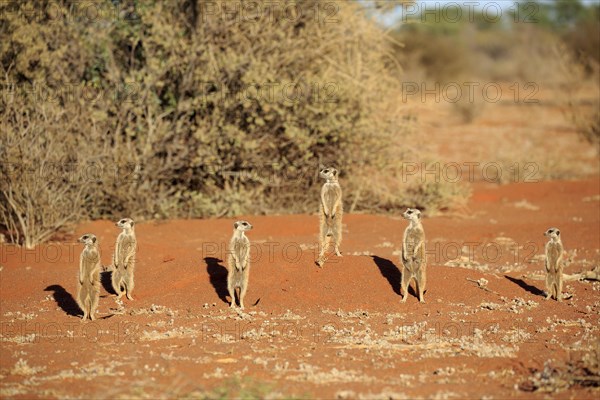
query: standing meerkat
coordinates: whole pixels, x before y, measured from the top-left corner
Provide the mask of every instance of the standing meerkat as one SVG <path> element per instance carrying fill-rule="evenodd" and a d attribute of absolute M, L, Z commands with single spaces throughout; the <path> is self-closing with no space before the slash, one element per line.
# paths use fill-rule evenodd
<path fill-rule="evenodd" d="M 549 239 L 545 246 L 545 258 L 546 280 L 546 300 L 552 297 L 558 301 L 562 301 L 562 292 L 563 250 L 560 234 L 560 230 L 556 228 L 549 228 L 543 235 L 549 238 Z"/>
<path fill-rule="evenodd" d="M 403 214 L 404 218 L 410 221 L 409 225 L 404 231 L 401 261 L 402 268 L 401 275 L 401 288 L 403 296 L 402 302 L 406 301 L 408 294 L 408 288 L 410 283 L 413 278 L 415 279 L 418 296 L 420 302 L 424 302 L 424 294 L 426 282 L 426 263 L 425 240 L 425 235 L 423 227 L 421 223 L 421 212 L 417 209 L 408 208 Z"/>
<path fill-rule="evenodd" d="M 228 269 L 227 284 L 229 293 L 231 300 L 230 307 L 235 307 L 236 299 L 235 297 L 236 289 L 239 289 L 238 297 L 241 310 L 245 307 L 243 302 L 248 286 L 250 263 L 249 257 L 250 251 L 250 242 L 245 233 L 254 227 L 246 221 L 238 221 L 234 223 L 234 231 L 229 246 Z"/>
<path fill-rule="evenodd" d="M 343 213 L 342 190 L 338 182 L 338 170 L 334 168 L 325 168 L 320 171 L 320 177 L 326 180 L 321 189 L 319 217 L 320 225 L 319 244 L 320 250 L 317 265 L 321 267 L 325 260 L 324 255 L 329 246 L 331 238 L 333 238 L 335 255 L 341 256 L 340 247 L 342 236 L 342 221 Z"/>
<path fill-rule="evenodd" d="M 81 254 L 78 281 L 77 302 L 83 313 L 82 323 L 89 317 L 92 321 L 95 319 L 95 313 L 99 302 L 100 286 L 100 282 L 99 275 L 101 267 L 99 246 L 96 236 L 92 234 L 85 234 L 79 238 L 79 242 L 84 244 L 84 248 Z"/>
<path fill-rule="evenodd" d="M 134 221 L 129 218 L 123 218 L 115 224 L 124 230 L 117 237 L 113 259 L 112 274 L 111 280 L 113 288 L 120 299 L 124 292 L 129 300 L 133 300 L 132 293 L 134 286 L 134 279 L 135 259 L 137 246 L 137 242 L 134 230 Z"/>

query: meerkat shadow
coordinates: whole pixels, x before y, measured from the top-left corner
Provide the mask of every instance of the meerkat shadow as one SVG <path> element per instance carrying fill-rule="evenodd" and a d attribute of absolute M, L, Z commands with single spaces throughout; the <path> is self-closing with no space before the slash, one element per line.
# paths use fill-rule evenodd
<path fill-rule="evenodd" d="M 521 288 L 534 295 L 539 296 L 545 296 L 545 295 L 544 291 L 532 285 L 530 285 L 521 279 L 511 277 L 505 274 L 505 278 L 521 287 Z"/>
<path fill-rule="evenodd" d="M 100 273 L 100 277 L 101 283 L 106 292 L 107 292 L 111 295 L 116 295 L 116 293 L 112 285 L 112 271 L 103 271 Z"/>
<path fill-rule="evenodd" d="M 205 257 L 204 260 L 206 264 L 206 268 L 209 275 L 209 279 L 218 296 L 223 302 L 228 304 L 230 302 L 226 299 L 229 294 L 227 286 L 227 275 L 228 271 L 224 266 L 220 264 L 222 260 L 212 257 Z"/>
<path fill-rule="evenodd" d="M 73 296 L 68 292 L 60 285 L 51 285 L 44 289 L 44 291 L 52 291 L 54 300 L 57 304 L 67 315 L 81 317 L 83 314 Z"/>
<path fill-rule="evenodd" d="M 382 276 L 387 279 L 394 292 L 400 296 L 401 276 L 401 272 L 392 261 L 378 256 L 373 255 L 372 258 L 379 269 Z"/>

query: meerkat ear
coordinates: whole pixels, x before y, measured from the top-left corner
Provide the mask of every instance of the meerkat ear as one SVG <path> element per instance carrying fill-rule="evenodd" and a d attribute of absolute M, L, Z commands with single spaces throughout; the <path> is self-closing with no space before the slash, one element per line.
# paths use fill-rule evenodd
<path fill-rule="evenodd" d="M 235 222 L 234 225 L 234 229 L 237 229 L 239 224 L 237 223 L 239 222 Z"/>
<path fill-rule="evenodd" d="M 557 230 L 556 231 L 557 236 L 560 236 L 560 232 L 561 231 Z"/>
<path fill-rule="evenodd" d="M 134 226 L 135 223 L 132 219 L 131 222 L 131 226 Z"/>
<path fill-rule="evenodd" d="M 337 177 L 338 175 L 338 171 L 337 169 L 333 169 L 333 171 L 332 171 L 334 176 Z"/>
<path fill-rule="evenodd" d="M 92 237 L 92 242 L 95 243 L 96 243 L 97 239 L 96 237 Z"/>

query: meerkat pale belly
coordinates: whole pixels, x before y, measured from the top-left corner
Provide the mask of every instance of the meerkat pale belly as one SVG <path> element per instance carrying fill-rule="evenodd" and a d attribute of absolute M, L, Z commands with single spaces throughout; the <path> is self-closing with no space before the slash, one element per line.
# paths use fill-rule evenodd
<path fill-rule="evenodd" d="M 234 223 L 234 232 L 230 242 L 229 249 L 230 253 L 228 259 L 227 267 L 228 271 L 227 281 L 228 291 L 231 298 L 230 307 L 235 307 L 236 301 L 236 290 L 239 289 L 239 298 L 240 308 L 244 309 L 244 299 L 248 287 L 250 267 L 250 241 L 244 233 L 252 229 L 252 225 L 246 221 L 238 221 Z"/>
<path fill-rule="evenodd" d="M 112 275 L 111 279 L 113 288 L 118 298 L 125 294 L 128 299 L 133 300 L 132 294 L 134 287 L 135 260 L 137 248 L 137 241 L 134 229 L 134 221 L 129 218 L 124 218 L 115 224 L 123 230 L 117 238 L 115 246 L 115 252 L 113 258 L 113 262 Z"/>
<path fill-rule="evenodd" d="M 101 269 L 100 258 L 100 251 L 96 236 L 92 234 L 85 234 L 78 240 L 85 245 L 80 257 L 80 264 L 78 280 L 77 298 L 77 302 L 83 313 L 82 322 L 89 318 L 94 321 L 97 307 L 99 302 L 100 286 L 99 274 Z"/>
<path fill-rule="evenodd" d="M 561 239 L 561 233 L 559 229 L 555 228 L 550 228 L 543 234 L 550 239 L 545 246 L 545 256 L 546 284 L 546 299 L 554 298 L 558 301 L 562 301 L 562 293 L 563 279 L 562 275 L 563 269 L 563 254 L 564 250 Z"/>
<path fill-rule="evenodd" d="M 401 283 L 402 301 L 405 302 L 408 296 L 408 289 L 410 282 L 414 279 L 416 283 L 417 294 L 420 302 L 424 302 L 424 293 L 426 285 L 426 264 L 425 235 L 423 227 L 421 223 L 421 214 L 419 210 L 409 208 L 403 215 L 405 219 L 410 221 L 409 226 L 405 229 L 403 237 L 402 253 L 400 261 L 402 266 L 401 277 Z"/>
<path fill-rule="evenodd" d="M 342 236 L 342 222 L 343 212 L 342 189 L 338 182 L 338 171 L 334 168 L 325 168 L 320 171 L 320 176 L 326 180 L 321 190 L 319 209 L 319 221 L 320 225 L 319 230 L 319 256 L 317 260 L 317 265 L 322 266 L 325 260 L 325 253 L 332 239 L 333 241 L 335 254 L 341 257 L 340 247 Z"/>

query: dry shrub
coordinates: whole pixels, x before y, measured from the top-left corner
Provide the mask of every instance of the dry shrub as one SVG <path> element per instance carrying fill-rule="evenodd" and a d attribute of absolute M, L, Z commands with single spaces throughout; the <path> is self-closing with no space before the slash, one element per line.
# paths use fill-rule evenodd
<path fill-rule="evenodd" d="M 485 105 L 485 101 L 480 94 L 473 93 L 469 93 L 467 88 L 465 88 L 464 83 L 460 93 L 448 93 L 447 96 L 451 99 L 453 99 L 451 105 L 454 112 L 452 113 L 459 117 L 461 122 L 469 124 L 473 122 L 477 117 L 481 115 Z M 460 82 L 469 82 L 469 78 L 466 78 L 457 80 Z"/>
<path fill-rule="evenodd" d="M 600 61 L 600 4 L 590 2 L 588 11 L 581 16 L 575 24 L 571 24 L 568 28 L 561 36 L 565 43 L 575 56 L 580 57 L 586 72 L 593 75 L 598 72 L 597 66 Z"/>
<path fill-rule="evenodd" d="M 571 120 L 580 136 L 594 147 L 600 156 L 600 97 L 598 94 L 595 98 L 588 101 L 578 101 L 574 99 L 569 100 L 567 108 L 567 117 Z"/>
<path fill-rule="evenodd" d="M 600 95 L 594 99 L 588 101 L 587 104 L 582 104 L 582 101 L 578 101 L 575 99 L 570 99 L 568 103 L 566 112 L 569 119 L 571 120 L 580 136 L 594 147 L 600 156 Z"/>
<path fill-rule="evenodd" d="M 418 22 L 414 24 L 408 24 L 395 34 L 395 38 L 402 45 L 395 47 L 407 77 L 414 77 L 421 81 L 425 79 L 432 81 L 444 83 L 454 81 L 466 71 L 468 71 L 471 64 L 471 57 L 465 36 L 460 30 L 461 27 L 451 25 L 447 27 L 427 24 L 422 25 Z"/>
<path fill-rule="evenodd" d="M 600 65 L 589 57 L 581 59 L 574 56 L 564 44 L 555 48 L 555 58 L 559 63 L 559 72 L 561 76 L 563 97 L 558 99 L 563 108 L 566 117 L 574 126 L 580 137 L 592 145 L 600 155 Z"/>
<path fill-rule="evenodd" d="M 55 107 L 44 107 L 38 112 L 32 112 L 18 103 L 19 99 L 12 98 L 2 114 L 1 122 L 3 129 L 0 146 L 0 223 L 4 225 L 11 241 L 32 248 L 35 244 L 47 240 L 55 233 L 57 228 L 78 220 L 85 214 L 84 209 L 85 198 L 88 193 L 85 186 L 72 180 L 77 171 L 72 170 L 74 149 L 63 142 L 64 133 L 56 129 L 62 118 Z"/>
<path fill-rule="evenodd" d="M 584 139 L 594 146 L 600 155 L 600 113 L 596 110 L 600 109 L 600 104 L 597 100 L 594 106 L 596 111 L 591 111 L 586 114 L 580 116 L 576 114 L 573 115 L 574 121 L 578 131 Z"/>
<path fill-rule="evenodd" d="M 503 18 L 491 19 L 475 11 L 472 21 L 466 8 L 461 11 L 462 18 L 455 21 L 447 16 L 456 14 L 440 8 L 431 9 L 401 25 L 393 35 L 404 45 L 395 47 L 405 70 L 405 77 L 416 77 L 420 80 L 444 83 L 456 81 L 504 81 L 535 82 L 540 86 L 557 87 L 565 83 L 561 71 L 561 60 L 556 55 L 556 47 L 562 47 L 569 56 L 580 58 L 588 75 L 593 71 L 593 64 L 598 62 L 600 52 L 598 48 L 600 24 L 598 19 L 599 7 L 590 4 L 574 23 L 564 26 L 558 22 L 543 21 L 545 9 L 560 6 L 560 2 L 541 5 L 538 23 L 521 22 L 529 13 L 531 5 L 522 4 L 526 9 L 514 17 L 509 10 Z"/>
<path fill-rule="evenodd" d="M 515 28 L 512 37 L 512 48 L 509 55 L 513 62 L 514 79 L 524 82 L 534 81 L 538 86 L 553 87 L 557 87 L 560 83 L 560 64 L 555 58 L 556 53 L 555 49 L 560 43 L 559 38 L 550 32 L 536 28 L 538 27 L 525 25 Z"/>
<path fill-rule="evenodd" d="M 70 222 L 83 218 L 119 218 L 125 214 L 137 219 L 210 216 L 316 210 L 319 164 L 336 165 L 342 172 L 348 201 L 358 210 L 382 203 L 379 192 L 369 189 L 373 177 L 364 171 L 383 170 L 402 154 L 401 136 L 405 135 L 400 105 L 391 94 L 398 86 L 399 70 L 387 35 L 377 23 L 367 17 L 362 3 L 303 1 L 300 14 L 291 16 L 275 6 L 269 13 L 251 14 L 246 5 L 267 11 L 270 1 L 246 3 L 239 7 L 208 9 L 205 2 L 99 2 L 106 11 L 93 21 L 84 16 L 73 17 L 77 4 L 65 0 L 52 3 L 52 17 L 47 12 L 50 2 L 13 2 L 0 4 L 0 60 L 6 84 L 0 110 L 3 127 L 0 137 L 4 175 L 0 205 L 4 227 L 15 241 L 31 246 Z M 58 173 L 49 180 L 39 171 L 24 177 L 9 170 L 43 171 L 48 161 L 57 165 L 56 171 L 76 171 L 74 179 Z M 35 185 L 35 179 L 48 184 Z"/>

